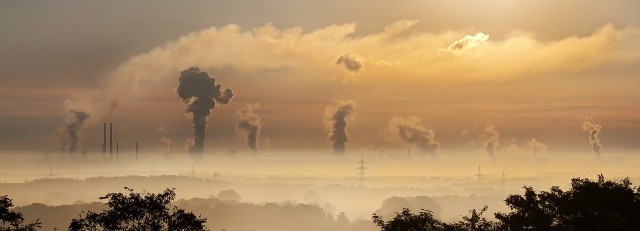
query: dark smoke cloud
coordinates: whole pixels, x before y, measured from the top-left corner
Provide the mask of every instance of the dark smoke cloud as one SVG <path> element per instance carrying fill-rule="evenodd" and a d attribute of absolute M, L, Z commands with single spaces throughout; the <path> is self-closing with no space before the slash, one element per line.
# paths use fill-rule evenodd
<path fill-rule="evenodd" d="M 261 131 L 261 118 L 254 112 L 261 106 L 257 103 L 253 104 L 249 104 L 244 107 L 236 112 L 235 116 L 238 120 L 236 126 L 236 132 L 246 135 L 247 140 L 249 148 L 255 152 L 259 151 L 258 141 Z"/>
<path fill-rule="evenodd" d="M 234 96 L 232 89 L 222 89 L 221 85 L 216 83 L 215 78 L 209 77 L 208 73 L 200 71 L 198 67 L 191 67 L 181 72 L 181 74 L 176 92 L 187 106 L 186 113 L 192 113 L 195 131 L 194 136 L 194 144 L 189 148 L 189 152 L 193 154 L 201 154 L 203 150 L 205 137 L 206 124 L 206 120 L 210 114 L 212 109 L 214 109 L 217 103 L 223 104 L 228 104 Z"/>
<path fill-rule="evenodd" d="M 362 67 L 362 65 L 361 61 L 357 60 L 355 56 L 354 56 L 350 53 L 345 53 L 345 54 L 337 58 L 336 63 L 337 64 L 342 65 L 350 71 L 353 72 L 359 72 L 359 71 Z"/>
<path fill-rule="evenodd" d="M 347 122 L 349 122 L 353 120 L 355 116 L 354 110 L 356 105 L 351 100 L 339 101 L 335 106 L 330 106 L 326 107 L 324 117 L 325 126 L 328 134 L 328 137 L 332 144 L 336 154 L 344 154 L 346 147 L 346 143 L 348 142 L 349 136 L 346 130 L 347 126 Z"/>
<path fill-rule="evenodd" d="M 90 115 L 82 111 L 73 110 L 73 109 L 68 111 L 68 115 L 65 121 L 62 126 L 57 129 L 61 137 L 62 141 L 62 146 L 60 150 L 62 152 L 68 152 L 69 154 L 73 154 L 77 153 L 80 148 L 79 139 L 79 132 L 84 122 Z"/>
<path fill-rule="evenodd" d="M 586 117 L 582 129 L 585 131 L 589 132 L 589 141 L 592 146 L 592 150 L 595 152 L 598 157 L 600 156 L 600 152 L 601 146 L 599 139 L 599 135 L 601 130 L 601 126 L 593 123 L 593 119 L 589 117 Z"/>
<path fill-rule="evenodd" d="M 408 143 L 416 146 L 420 149 L 422 153 L 431 154 L 437 154 L 439 147 L 439 143 L 435 139 L 435 132 L 431 130 L 425 128 L 420 120 L 416 117 L 392 117 L 388 123 L 388 130 L 389 134 L 398 137 L 402 140 Z"/>

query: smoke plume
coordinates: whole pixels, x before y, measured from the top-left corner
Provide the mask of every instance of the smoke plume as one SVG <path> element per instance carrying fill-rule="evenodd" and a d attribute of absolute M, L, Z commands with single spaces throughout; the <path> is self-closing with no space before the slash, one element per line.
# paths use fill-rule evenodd
<path fill-rule="evenodd" d="M 166 137 L 161 137 L 160 141 L 156 144 L 157 149 L 165 155 L 170 155 L 172 152 L 172 140 Z"/>
<path fill-rule="evenodd" d="M 90 115 L 84 112 L 71 109 L 68 111 L 68 115 L 65 121 L 62 126 L 57 129 L 61 137 L 62 141 L 62 146 L 60 150 L 62 152 L 68 152 L 69 154 L 73 154 L 77 153 L 79 149 L 81 149 L 79 142 L 79 132 L 84 122 Z"/>
<path fill-rule="evenodd" d="M 345 144 L 348 142 L 349 136 L 346 129 L 347 127 L 347 122 L 353 121 L 355 117 L 355 104 L 350 100 L 343 101 L 337 102 L 337 104 L 333 106 L 326 106 L 324 116 L 325 128 L 328 134 L 328 137 L 332 144 L 336 154 L 344 154 L 346 148 Z"/>
<path fill-rule="evenodd" d="M 156 144 L 156 148 L 166 156 L 171 154 L 172 152 L 172 140 L 166 137 L 166 129 L 163 127 L 161 126 L 156 128 L 156 131 L 160 133 L 161 135 L 160 141 Z"/>
<path fill-rule="evenodd" d="M 542 143 L 534 138 L 532 138 L 528 140 L 526 145 L 526 149 L 534 154 L 544 154 L 547 152 L 548 148 L 544 143 Z"/>
<path fill-rule="evenodd" d="M 601 130 L 601 126 L 593 123 L 593 119 L 589 117 L 586 117 L 582 128 L 585 131 L 589 132 L 589 141 L 592 146 L 592 148 L 594 152 L 598 157 L 600 156 L 600 152 L 601 146 L 599 139 L 599 134 Z"/>
<path fill-rule="evenodd" d="M 231 89 L 222 89 L 221 85 L 216 83 L 215 78 L 209 77 L 208 73 L 200 71 L 198 67 L 191 67 L 181 72 L 178 85 L 176 92 L 187 106 L 186 113 L 192 113 L 195 131 L 194 136 L 194 144 L 189 148 L 189 152 L 193 154 L 201 154 L 203 150 L 205 137 L 206 124 L 206 120 L 216 105 L 216 102 L 224 105 L 229 103 L 235 95 Z"/>
<path fill-rule="evenodd" d="M 336 63 L 336 64 L 341 65 L 343 65 L 348 70 L 352 72 L 359 72 L 359 71 L 362 67 L 362 63 L 354 56 L 350 53 L 345 53 L 345 54 L 337 58 Z"/>
<path fill-rule="evenodd" d="M 254 112 L 261 106 L 257 103 L 253 104 L 249 104 L 244 107 L 236 112 L 235 116 L 238 120 L 236 126 L 236 133 L 245 135 L 248 143 L 248 147 L 255 152 L 259 151 L 258 141 L 261 131 L 261 118 Z"/>
<path fill-rule="evenodd" d="M 483 147 L 486 153 L 488 153 L 491 158 L 491 159 L 495 160 L 495 156 L 497 152 L 497 150 L 500 146 L 500 136 L 499 131 L 495 130 L 495 126 L 491 125 L 487 125 L 483 131 L 482 130 L 481 136 L 483 144 Z"/>
<path fill-rule="evenodd" d="M 481 143 L 483 150 L 490 156 L 492 160 L 495 160 L 495 156 L 497 151 L 500 147 L 500 133 L 496 130 L 494 125 L 487 125 L 484 129 L 478 132 L 478 127 L 476 126 L 463 130 L 462 133 L 463 136 L 468 136 L 473 138 L 472 144 L 477 143 Z M 512 149 L 511 152 L 515 149 L 521 149 L 516 145 L 508 145 L 506 149 Z"/>
<path fill-rule="evenodd" d="M 419 118 L 411 116 L 413 117 L 393 117 L 389 120 L 388 125 L 388 131 L 390 134 L 398 137 L 402 140 L 408 143 L 416 146 L 420 149 L 422 153 L 433 154 L 437 154 L 439 143 L 435 139 L 435 131 L 426 129 Z"/>

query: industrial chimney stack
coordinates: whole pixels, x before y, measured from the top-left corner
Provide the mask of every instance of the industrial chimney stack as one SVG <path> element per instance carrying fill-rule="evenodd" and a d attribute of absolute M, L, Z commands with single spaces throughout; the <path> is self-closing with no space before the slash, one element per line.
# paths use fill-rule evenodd
<path fill-rule="evenodd" d="M 136 164 L 138 161 L 138 149 L 139 145 L 138 141 L 136 141 Z"/>
<path fill-rule="evenodd" d="M 106 140 L 106 123 L 107 122 L 103 123 L 103 140 L 102 149 L 102 153 L 103 161 L 106 157 L 106 143 L 107 145 Z"/>
<path fill-rule="evenodd" d="M 111 162 L 113 159 L 113 152 L 112 148 L 113 150 L 112 134 L 113 136 L 112 131 L 112 123 L 110 123 L 109 140 L 109 154 L 110 154 L 109 158 Z"/>

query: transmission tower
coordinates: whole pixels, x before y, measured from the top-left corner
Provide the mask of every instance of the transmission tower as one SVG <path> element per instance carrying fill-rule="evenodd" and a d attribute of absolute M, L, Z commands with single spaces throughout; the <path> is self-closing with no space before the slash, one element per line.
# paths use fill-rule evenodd
<path fill-rule="evenodd" d="M 360 166 L 357 168 L 355 169 L 359 170 L 359 171 L 358 176 L 359 174 L 360 185 L 358 186 L 362 187 L 363 183 L 364 182 L 366 173 L 365 174 L 365 169 L 369 169 L 365 166 L 366 161 L 364 161 L 363 154 L 361 155 Z"/>

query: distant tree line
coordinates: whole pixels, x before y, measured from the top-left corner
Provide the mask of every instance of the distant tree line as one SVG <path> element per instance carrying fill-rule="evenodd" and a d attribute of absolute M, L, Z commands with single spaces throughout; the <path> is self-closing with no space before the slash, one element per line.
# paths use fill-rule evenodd
<path fill-rule="evenodd" d="M 495 214 L 496 221 L 490 221 L 483 218 L 483 213 L 487 210 L 486 206 L 479 211 L 475 209 L 471 210 L 469 216 L 464 216 L 461 221 L 452 223 L 443 222 L 435 218 L 431 211 L 423 210 L 413 214 L 409 209 L 405 209 L 386 221 L 380 216 L 373 214 L 373 222 L 383 231 L 525 231 L 635 231 L 640 230 L 640 187 L 633 188 L 629 178 L 617 182 L 606 180 L 600 174 L 597 181 L 577 178 L 572 179 L 570 191 L 563 191 L 558 186 L 552 187 L 549 192 L 544 191 L 537 193 L 532 187 L 524 187 L 524 195 L 509 195 L 505 201 L 512 212 Z"/>
<path fill-rule="evenodd" d="M 640 187 L 633 188 L 629 178 L 618 181 L 605 180 L 600 174 L 597 181 L 577 178 L 572 179 L 571 189 L 565 192 L 558 187 L 552 187 L 550 191 L 535 192 L 532 187 L 524 187 L 524 195 L 510 195 L 504 200 L 511 210 L 507 213 L 494 213 L 496 221 L 487 220 L 483 215 L 487 210 L 486 206 L 479 210 L 473 209 L 468 216 L 463 216 L 461 221 L 449 223 L 438 220 L 431 211 L 425 210 L 414 212 L 405 208 L 388 220 L 373 213 L 372 221 L 383 231 L 522 231 L 625 231 L 640 230 Z M 68 230 L 206 230 L 206 219 L 169 204 L 175 199 L 174 189 L 168 189 L 159 194 L 145 193 L 138 193 L 131 189 L 125 188 L 129 193 L 109 193 L 100 199 L 108 199 L 107 209 L 99 213 L 91 211 L 87 211 L 71 221 Z M 3 195 L 0 199 L 0 231 L 33 231 L 41 227 L 38 220 L 29 223 L 24 221 L 22 214 L 9 210 L 13 205 L 11 199 Z"/>

